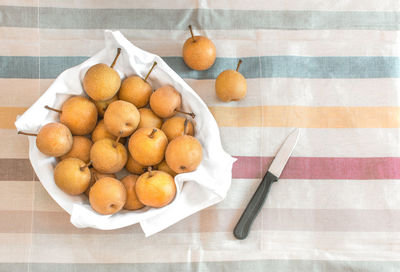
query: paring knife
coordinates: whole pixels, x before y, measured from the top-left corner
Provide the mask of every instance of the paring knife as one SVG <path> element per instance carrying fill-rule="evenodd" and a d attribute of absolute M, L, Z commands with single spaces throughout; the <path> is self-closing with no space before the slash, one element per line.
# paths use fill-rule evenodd
<path fill-rule="evenodd" d="M 238 239 L 245 239 L 249 232 L 251 226 L 255 218 L 259 212 L 263 205 L 265 201 L 272 183 L 278 181 L 279 178 L 283 170 L 297 143 L 301 131 L 297 128 L 296 130 L 289 135 L 279 150 L 268 170 L 246 208 L 239 220 L 233 232 L 234 236 Z"/>

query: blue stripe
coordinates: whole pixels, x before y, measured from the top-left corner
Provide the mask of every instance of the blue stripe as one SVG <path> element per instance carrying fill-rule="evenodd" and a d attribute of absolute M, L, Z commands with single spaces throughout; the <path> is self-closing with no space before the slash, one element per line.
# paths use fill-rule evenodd
<path fill-rule="evenodd" d="M 254 57 L 244 58 L 240 70 L 246 78 L 258 78 L 262 77 L 267 78 L 275 77 L 282 78 L 396 78 L 400 77 L 400 59 L 397 57 L 313 57 L 291 56 L 265 56 L 261 57 Z M 0 56 L 0 78 L 39 78 L 39 57 Z M 228 69 L 235 69 L 238 59 L 234 58 L 217 58 L 216 62 L 213 67 L 206 71 L 198 71 L 190 70 L 184 63 L 181 57 L 165 57 L 163 58 L 182 78 L 201 79 L 215 79 L 221 71 Z M 55 78 L 63 71 L 88 59 L 88 57 L 40 57 L 40 78 Z"/>

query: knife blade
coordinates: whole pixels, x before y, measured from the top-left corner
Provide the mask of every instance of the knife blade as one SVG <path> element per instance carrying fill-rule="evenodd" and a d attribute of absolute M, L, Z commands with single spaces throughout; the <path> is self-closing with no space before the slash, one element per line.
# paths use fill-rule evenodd
<path fill-rule="evenodd" d="M 281 174 L 297 143 L 300 133 L 300 131 L 297 127 L 286 139 L 279 150 L 257 189 L 240 218 L 237 224 L 234 229 L 233 233 L 236 238 L 241 240 L 246 238 L 250 230 L 251 225 L 261 209 L 267 197 L 271 184 L 278 181 Z"/>

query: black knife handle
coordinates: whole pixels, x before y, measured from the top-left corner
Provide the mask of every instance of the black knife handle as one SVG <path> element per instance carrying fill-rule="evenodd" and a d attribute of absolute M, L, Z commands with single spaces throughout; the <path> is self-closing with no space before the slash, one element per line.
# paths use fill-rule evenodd
<path fill-rule="evenodd" d="M 277 181 L 278 179 L 276 176 L 269 172 L 267 172 L 247 206 L 245 210 L 241 216 L 233 232 L 234 236 L 238 239 L 245 239 L 248 235 L 251 226 L 255 218 L 258 214 L 262 207 L 266 199 L 272 183 Z"/>

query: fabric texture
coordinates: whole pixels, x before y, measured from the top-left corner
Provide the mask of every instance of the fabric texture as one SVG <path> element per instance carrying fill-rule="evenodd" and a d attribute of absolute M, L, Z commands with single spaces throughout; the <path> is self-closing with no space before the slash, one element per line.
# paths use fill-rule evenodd
<path fill-rule="evenodd" d="M 399 56 L 400 4 L 399 0 L 341 0 L 313 1 L 309 0 L 253 1 L 222 0 L 132 1 L 0 0 L 0 181 L 0 271 L 267 271 L 400 271 L 400 81 Z M 144 236 L 138 225 L 108 231 L 75 228 L 69 221 L 69 215 L 55 203 L 38 181 L 28 159 L 28 139 L 17 135 L 14 120 L 35 102 L 61 72 L 84 61 L 104 47 L 103 29 L 118 30 L 139 48 L 158 55 L 190 85 L 205 102 L 218 123 L 223 149 L 237 159 L 232 171 L 232 184 L 225 200 L 201 211 L 148 238 Z M 238 241 L 233 237 L 232 230 L 278 149 L 293 127 L 301 127 L 302 135 L 279 181 L 273 184 L 266 202 L 246 240 Z M 182 59 L 182 45 L 190 35 L 187 27 L 192 24 L 195 34 L 206 35 L 214 42 L 217 50 L 217 61 L 209 70 L 199 72 L 188 69 Z M 217 99 L 214 89 L 215 78 L 225 69 L 234 69 L 239 59 L 244 60 L 239 70 L 247 79 L 248 91 L 246 99 L 225 104 Z"/>

